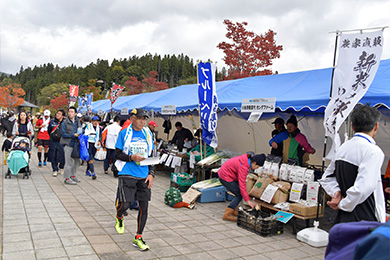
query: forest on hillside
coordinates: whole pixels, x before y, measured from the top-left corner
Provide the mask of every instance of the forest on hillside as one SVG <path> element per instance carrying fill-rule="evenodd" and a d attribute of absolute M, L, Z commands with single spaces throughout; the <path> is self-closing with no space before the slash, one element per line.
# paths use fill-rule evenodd
<path fill-rule="evenodd" d="M 116 58 L 110 64 L 108 60 L 103 60 L 99 59 L 84 67 L 78 67 L 73 64 L 69 66 L 60 68 L 59 66 L 49 63 L 37 66 L 25 68 L 21 67 L 19 72 L 15 75 L 9 75 L 1 74 L 0 81 L 11 79 L 13 83 L 20 84 L 25 92 L 24 100 L 40 105 L 45 105 L 41 95 L 45 94 L 41 90 L 48 87 L 53 84 L 72 84 L 79 85 L 81 89 L 93 89 L 97 86 L 101 94 L 105 90 L 111 89 L 112 83 L 119 84 L 125 86 L 129 79 L 141 82 L 150 77 L 155 77 L 154 81 L 165 83 L 168 88 L 180 85 L 196 83 L 196 65 L 193 59 L 184 54 L 174 55 L 156 55 L 147 54 L 140 57 L 135 55 L 131 57 L 117 60 Z M 146 86 L 142 92 L 154 91 L 157 90 Z M 94 95 L 94 101 L 103 98 L 103 95 Z M 125 90 L 123 95 L 128 94 Z M 54 97 L 44 97 L 47 99 Z M 133 91 L 128 93 L 133 94 Z"/>

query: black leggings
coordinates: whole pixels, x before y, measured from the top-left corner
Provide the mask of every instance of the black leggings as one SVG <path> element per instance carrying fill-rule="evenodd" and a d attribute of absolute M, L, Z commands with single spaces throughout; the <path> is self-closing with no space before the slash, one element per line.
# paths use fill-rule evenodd
<path fill-rule="evenodd" d="M 143 231 L 146 224 L 147 219 L 148 215 L 148 201 L 138 201 L 139 206 L 139 210 L 137 220 L 137 234 L 139 234 L 141 235 Z M 118 218 L 122 218 L 123 217 L 123 213 L 130 207 L 131 202 L 119 202 L 117 208 L 117 216 Z"/>

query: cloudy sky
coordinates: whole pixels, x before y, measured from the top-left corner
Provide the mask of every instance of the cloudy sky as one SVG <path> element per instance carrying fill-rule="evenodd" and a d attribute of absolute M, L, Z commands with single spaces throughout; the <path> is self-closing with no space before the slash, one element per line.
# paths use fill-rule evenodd
<path fill-rule="evenodd" d="M 51 62 L 62 67 L 71 65 L 84 66 L 99 59 L 105 59 L 110 62 L 114 59 L 126 58 L 133 55 L 154 54 L 185 54 L 196 60 L 211 60 L 217 63 L 218 70 L 223 66 L 223 52 L 215 47 L 225 39 L 226 30 L 222 20 L 229 19 L 235 22 L 248 21 L 248 29 L 258 34 L 263 33 L 271 29 L 277 33 L 276 42 L 284 47 L 280 59 L 275 60 L 271 70 L 282 73 L 313 69 L 332 67 L 335 35 L 332 31 L 390 26 L 390 0 L 332 0 L 327 1 L 307 0 L 275 0 L 271 1 L 257 0 L 234 1 L 230 0 L 199 0 L 195 1 L 175 0 L 147 0 L 143 1 L 119 0 L 0 0 L 0 71 L 13 74 L 19 71 L 20 67 L 32 67 Z M 390 55 L 390 28 L 384 30 L 384 50 L 381 59 L 388 59 Z"/>

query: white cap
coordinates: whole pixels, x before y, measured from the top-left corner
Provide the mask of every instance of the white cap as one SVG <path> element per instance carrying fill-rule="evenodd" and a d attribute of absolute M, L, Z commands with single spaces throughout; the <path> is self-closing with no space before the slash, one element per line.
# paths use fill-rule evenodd
<path fill-rule="evenodd" d="M 82 115 L 83 114 L 79 113 L 78 112 L 77 117 L 82 117 Z"/>
<path fill-rule="evenodd" d="M 45 115 L 43 116 L 50 116 L 51 113 L 50 110 L 45 110 L 43 114 Z"/>

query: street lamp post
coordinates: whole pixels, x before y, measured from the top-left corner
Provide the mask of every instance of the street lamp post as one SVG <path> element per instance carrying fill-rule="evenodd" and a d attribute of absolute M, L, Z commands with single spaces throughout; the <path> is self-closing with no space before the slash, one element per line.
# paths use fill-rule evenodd
<path fill-rule="evenodd" d="M 106 82 L 102 80 L 97 80 L 96 83 L 103 84 L 104 82 L 104 91 L 106 91 L 105 98 L 106 99 L 108 97 L 109 91 L 110 90 L 106 89 Z"/>

